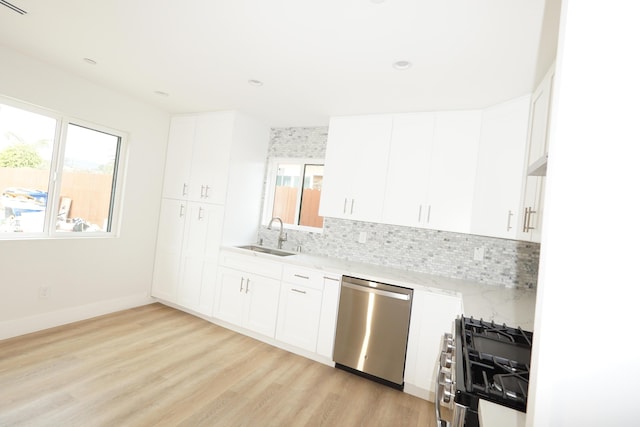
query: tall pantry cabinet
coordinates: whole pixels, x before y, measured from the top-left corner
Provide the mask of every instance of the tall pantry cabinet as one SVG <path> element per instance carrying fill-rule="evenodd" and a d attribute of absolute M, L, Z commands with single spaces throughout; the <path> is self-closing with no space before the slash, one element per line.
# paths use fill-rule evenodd
<path fill-rule="evenodd" d="M 152 296 L 207 316 L 213 315 L 215 280 L 220 246 L 241 244 L 256 240 L 269 132 L 268 128 L 240 112 L 225 111 L 221 112 L 182 115 L 172 118 L 168 146 L 152 290 Z"/>

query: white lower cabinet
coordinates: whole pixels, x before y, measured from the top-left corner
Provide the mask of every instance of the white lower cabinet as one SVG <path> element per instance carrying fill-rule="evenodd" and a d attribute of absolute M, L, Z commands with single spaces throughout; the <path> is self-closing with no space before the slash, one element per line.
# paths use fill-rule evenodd
<path fill-rule="evenodd" d="M 430 292 L 423 290 L 415 290 L 414 294 L 405 368 L 405 383 L 411 387 L 414 394 L 433 401 L 437 382 L 437 366 L 440 354 L 440 343 L 445 332 L 453 332 L 454 320 L 463 313 L 462 301 L 461 297 Z"/>
<path fill-rule="evenodd" d="M 316 353 L 329 359 L 333 359 L 333 351 L 336 328 L 340 291 L 340 276 L 324 274 L 323 278 L 324 286 L 322 298 L 322 302 L 319 325 Z"/>
<path fill-rule="evenodd" d="M 276 335 L 277 340 L 290 344 L 308 351 L 315 352 L 316 348 L 322 303 L 322 296 L 324 286 L 322 272 L 308 269 L 286 266 L 284 270 L 280 296 L 280 302 Z"/>
<path fill-rule="evenodd" d="M 327 274 L 323 271 L 285 265 L 283 272 L 276 339 L 283 342 L 317 354 L 328 359 L 332 359 L 340 284 L 340 276 Z"/>
<path fill-rule="evenodd" d="M 282 265 L 280 263 L 254 259 L 250 256 L 236 256 L 222 255 L 222 263 L 218 270 L 215 304 L 213 316 L 222 320 L 272 338 L 275 336 L 280 290 Z M 229 266 L 243 265 L 241 270 Z"/>
<path fill-rule="evenodd" d="M 193 311 L 210 316 L 213 309 L 213 294 L 215 274 L 222 230 L 222 224 L 224 208 L 219 205 L 205 204 L 169 199 L 163 199 L 161 210 L 152 295 L 179 305 Z"/>

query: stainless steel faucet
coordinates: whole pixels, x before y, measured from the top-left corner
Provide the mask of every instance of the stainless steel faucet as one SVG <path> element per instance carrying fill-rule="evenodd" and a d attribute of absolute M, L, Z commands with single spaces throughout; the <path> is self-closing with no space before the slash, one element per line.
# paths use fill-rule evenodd
<path fill-rule="evenodd" d="M 270 221 L 267 227 L 267 229 L 271 230 L 272 229 L 272 225 L 274 221 L 278 221 L 280 224 L 280 230 L 278 238 L 278 246 L 277 244 L 278 249 L 282 249 L 282 246 L 283 242 L 287 240 L 287 235 L 288 234 L 284 233 L 283 222 L 280 217 L 273 217 Z"/>

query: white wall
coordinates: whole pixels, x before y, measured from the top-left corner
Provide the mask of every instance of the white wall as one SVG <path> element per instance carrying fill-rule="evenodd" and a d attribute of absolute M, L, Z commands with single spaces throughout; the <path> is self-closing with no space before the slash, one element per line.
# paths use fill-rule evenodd
<path fill-rule="evenodd" d="M 128 163 L 126 167 L 121 237 L 113 239 L 83 239 L 11 241 L 0 240 L 0 339 L 63 323 L 149 302 L 148 295 L 151 283 L 164 163 L 170 116 L 166 113 L 0 46 L 0 94 L 53 110 L 69 116 L 128 132 Z M 38 287 L 48 284 L 51 288 L 50 299 L 38 299 Z"/>
<path fill-rule="evenodd" d="M 640 309 L 640 249 L 640 85 L 640 60 L 638 52 L 640 5 L 624 0 L 610 2 L 578 1 L 564 2 L 564 32 L 561 36 L 556 81 L 556 106 L 552 124 L 547 183 L 545 222 L 542 241 L 529 404 L 527 415 L 527 426 L 565 426 L 588 427 L 639 425 L 637 385 L 640 381 L 640 360 L 637 328 Z"/>

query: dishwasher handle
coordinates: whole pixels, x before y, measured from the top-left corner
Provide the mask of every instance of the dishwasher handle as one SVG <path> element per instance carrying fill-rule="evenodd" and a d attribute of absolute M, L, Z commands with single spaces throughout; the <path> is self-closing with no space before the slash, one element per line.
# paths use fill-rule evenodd
<path fill-rule="evenodd" d="M 408 301 L 412 298 L 410 294 L 399 293 L 380 289 L 372 287 L 358 285 L 343 281 L 342 286 L 351 289 L 363 292 L 369 293 L 401 300 Z"/>

